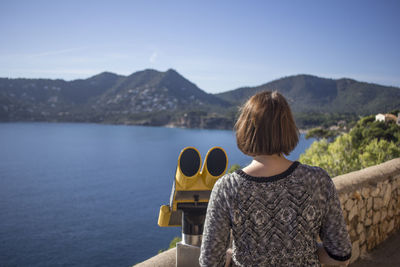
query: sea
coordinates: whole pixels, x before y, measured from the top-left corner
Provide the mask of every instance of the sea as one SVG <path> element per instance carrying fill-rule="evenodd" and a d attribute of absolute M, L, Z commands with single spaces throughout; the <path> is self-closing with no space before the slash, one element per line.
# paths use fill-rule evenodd
<path fill-rule="evenodd" d="M 199 150 L 203 159 L 210 148 L 217 146 L 224 148 L 228 155 L 229 165 L 238 164 L 245 167 L 252 159 L 242 154 L 236 146 L 234 132 L 226 130 L 212 130 L 75 123 L 0 123 L 0 266 L 131 266 L 157 254 L 159 250 L 166 249 L 173 238 L 182 234 L 179 227 L 161 228 L 157 224 L 160 205 L 168 204 L 179 154 L 182 149 L 188 146 L 194 146 Z M 307 140 L 301 135 L 300 143 L 288 158 L 295 161 L 315 140 Z"/>

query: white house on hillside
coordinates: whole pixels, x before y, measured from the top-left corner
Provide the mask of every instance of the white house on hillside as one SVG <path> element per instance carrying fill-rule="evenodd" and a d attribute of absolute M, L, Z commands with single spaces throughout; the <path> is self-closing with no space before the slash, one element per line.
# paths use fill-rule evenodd
<path fill-rule="evenodd" d="M 395 115 L 391 114 L 382 114 L 380 113 L 375 116 L 375 120 L 378 121 L 386 122 L 391 121 L 395 121 L 399 126 L 400 124 L 400 112 L 397 117 Z"/>
<path fill-rule="evenodd" d="M 376 121 L 380 121 L 384 122 L 385 120 L 385 115 L 380 113 L 376 115 L 375 118 Z"/>

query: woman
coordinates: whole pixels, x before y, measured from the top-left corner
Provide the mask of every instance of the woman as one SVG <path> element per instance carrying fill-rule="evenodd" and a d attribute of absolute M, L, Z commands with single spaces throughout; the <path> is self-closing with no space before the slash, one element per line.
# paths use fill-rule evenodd
<path fill-rule="evenodd" d="M 299 134 L 289 106 L 284 97 L 276 91 L 258 93 L 249 99 L 242 108 L 235 126 L 237 143 L 240 150 L 245 154 L 253 157 L 253 161 L 247 167 L 225 176 L 218 180 L 213 189 L 208 206 L 201 249 L 200 266 L 223 266 L 225 262 L 225 254 L 230 241 L 230 234 L 232 231 L 232 259 L 235 266 L 320 266 L 321 263 L 347 265 L 351 255 L 351 244 L 335 187 L 330 177 L 323 169 L 306 165 L 286 159 L 283 155 L 287 155 L 297 146 Z M 318 236 L 322 239 L 322 245 L 317 242 Z"/>

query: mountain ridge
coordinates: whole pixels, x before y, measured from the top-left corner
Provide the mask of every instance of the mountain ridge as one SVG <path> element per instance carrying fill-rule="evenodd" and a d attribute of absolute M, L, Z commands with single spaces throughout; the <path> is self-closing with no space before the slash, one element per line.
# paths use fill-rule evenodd
<path fill-rule="evenodd" d="M 265 90 L 276 90 L 283 94 L 288 100 L 294 112 L 321 112 L 354 113 L 360 115 L 377 112 L 386 112 L 400 107 L 400 100 L 394 101 L 391 104 L 383 105 L 382 101 L 374 101 L 382 95 L 377 95 L 377 90 L 386 95 L 390 95 L 392 97 L 385 97 L 385 100 L 392 100 L 400 97 L 400 88 L 392 86 L 385 86 L 373 83 L 362 82 L 349 78 L 331 79 L 333 78 L 323 78 L 307 74 L 297 74 L 299 75 L 288 76 L 265 83 L 258 86 L 248 87 L 243 87 L 217 94 L 217 96 L 232 103 L 239 104 L 255 93 Z M 316 106 L 312 107 L 307 102 L 315 101 Z M 354 92 L 357 96 L 351 96 Z M 379 105 L 385 106 L 382 109 Z"/>
<path fill-rule="evenodd" d="M 263 90 L 278 90 L 287 98 L 298 121 L 308 121 L 306 125 L 319 123 L 313 119 L 316 113 L 320 117 L 319 124 L 323 119 L 320 114 L 350 114 L 354 116 L 389 111 L 400 107 L 400 88 L 356 81 L 350 78 L 335 79 L 318 77 L 308 74 L 301 74 L 283 77 L 257 86 L 239 88 L 216 94 L 207 93 L 173 69 L 169 69 L 163 72 L 153 69 L 145 69 L 126 76 L 105 71 L 87 78 L 68 81 L 57 79 L 0 78 L 0 121 L 69 121 L 166 126 L 231 129 L 237 113 L 237 107 L 252 95 Z"/>

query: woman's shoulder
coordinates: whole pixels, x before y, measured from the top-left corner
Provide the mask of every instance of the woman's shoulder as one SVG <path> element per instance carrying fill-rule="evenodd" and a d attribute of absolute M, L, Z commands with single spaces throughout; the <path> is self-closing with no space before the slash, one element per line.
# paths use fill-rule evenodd
<path fill-rule="evenodd" d="M 296 176 L 304 181 L 307 181 L 312 184 L 316 186 L 325 188 L 329 188 L 333 186 L 333 181 L 329 174 L 328 175 L 327 171 L 322 168 L 317 166 L 313 166 L 305 164 L 300 163 L 296 171 Z"/>
<path fill-rule="evenodd" d="M 317 166 L 313 166 L 305 164 L 299 163 L 298 168 L 297 168 L 299 172 L 303 173 L 302 174 L 326 178 L 330 178 L 329 173 L 328 175 L 327 171 L 322 168 Z"/>
<path fill-rule="evenodd" d="M 237 172 L 231 172 L 233 173 L 228 173 L 223 176 L 217 180 L 214 186 L 214 188 L 218 188 L 228 190 L 233 190 L 236 188 L 237 188 L 241 181 L 240 176 Z"/>

